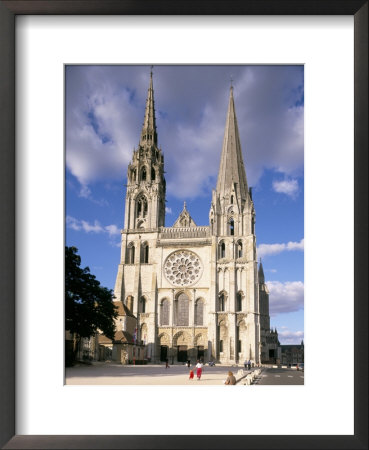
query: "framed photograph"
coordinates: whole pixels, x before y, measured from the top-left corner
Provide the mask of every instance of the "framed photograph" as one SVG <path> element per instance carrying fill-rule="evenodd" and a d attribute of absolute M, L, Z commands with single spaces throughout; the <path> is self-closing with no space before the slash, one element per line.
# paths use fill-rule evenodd
<path fill-rule="evenodd" d="M 260 384 L 300 385 L 304 383 L 304 190 L 304 66 L 297 65 L 65 65 L 66 117 L 66 244 L 67 248 L 66 281 L 67 290 L 66 317 L 67 328 L 66 385 L 96 384 L 193 385 L 194 378 L 204 385 L 241 384 L 248 382 Z M 100 297 L 104 313 L 112 316 L 99 331 L 82 321 L 79 310 L 90 311 L 92 322 L 100 320 L 99 313 L 75 284 L 79 254 L 84 262 L 114 294 Z"/>
<path fill-rule="evenodd" d="M 367 448 L 367 301 L 367 187 L 368 148 L 367 117 L 368 3 L 363 1 L 322 2 L 315 6 L 307 2 L 278 2 L 278 8 L 268 1 L 210 5 L 206 3 L 181 5 L 114 2 L 5 1 L 0 3 L 1 99 L 2 242 L 1 371 L 0 444 L 5 448 L 251 448 Z M 78 240 L 98 272 L 106 243 L 122 253 L 115 291 L 121 297 L 123 314 L 117 316 L 118 333 L 111 342 L 105 335 L 95 348 L 87 341 L 79 350 L 79 359 L 119 359 L 119 371 L 127 363 L 165 362 L 164 350 L 177 371 L 189 359 L 235 365 L 247 358 L 256 365 L 266 362 L 282 363 L 272 342 L 273 320 L 266 336 L 262 304 L 256 321 L 266 341 L 247 346 L 252 323 L 241 316 L 253 283 L 229 296 L 233 285 L 224 273 L 218 281 L 216 327 L 203 328 L 204 320 L 211 325 L 207 286 L 195 284 L 207 278 L 206 244 L 211 226 L 224 230 L 224 248 L 217 241 L 215 250 L 226 270 L 229 237 L 241 234 L 237 213 L 238 199 L 253 195 L 243 187 L 238 141 L 251 151 L 245 162 L 248 185 L 263 187 L 256 174 L 254 148 L 270 160 L 281 144 L 253 142 L 260 121 L 272 136 L 295 133 L 294 148 L 303 145 L 304 182 L 292 168 L 297 151 L 287 160 L 271 161 L 264 180 L 274 193 L 294 201 L 296 215 L 271 196 L 264 236 L 278 226 L 277 215 L 284 212 L 286 241 L 264 239 L 262 227 L 257 252 L 300 251 L 305 241 L 304 267 L 301 273 L 305 295 L 305 312 L 302 322 L 306 364 L 303 385 L 281 385 L 196 386 L 111 383 L 77 383 L 78 372 L 69 371 L 65 384 L 64 349 L 64 245 L 73 244 L 72 233 L 97 233 L 106 241 Z M 165 164 L 176 176 L 161 174 L 157 130 L 162 147 L 176 147 L 175 133 L 181 137 L 177 150 L 214 148 L 211 139 L 224 132 L 224 125 L 215 126 L 223 114 L 230 139 L 223 144 L 215 170 L 210 152 L 203 167 L 195 151 L 182 164 L 169 154 Z M 119 274 L 141 264 L 146 272 L 154 260 L 161 278 L 155 295 L 162 300 L 157 329 L 151 328 L 150 286 L 142 280 L 141 299 Z M 205 190 L 196 174 L 196 167 L 230 208 L 223 222 L 211 221 L 211 210 L 191 202 L 191 190 Z M 156 209 L 147 191 L 164 178 L 182 194 L 167 194 L 167 202 Z M 120 162 L 105 153 L 113 149 L 121 133 L 140 143 L 137 148 L 123 150 Z M 92 179 L 109 172 L 101 181 L 117 202 L 109 210 Z M 124 205 L 131 193 L 135 208 L 126 214 L 127 246 L 120 243 L 117 229 L 123 227 Z M 191 109 L 190 95 L 199 100 L 207 94 L 217 100 L 202 111 Z M 154 244 L 151 238 L 141 242 L 141 234 L 148 234 L 156 218 L 162 235 Z M 233 153 L 239 163 L 228 190 L 226 166 Z M 273 109 L 270 98 L 288 97 L 289 111 Z M 290 85 L 282 75 L 293 66 L 304 75 Z M 248 243 L 238 239 L 236 265 L 240 270 Z M 196 229 L 204 243 L 189 247 L 184 240 Z M 139 162 L 146 147 L 155 150 L 149 166 Z M 103 153 L 98 166 L 82 156 L 92 151 Z M 209 218 L 209 226 L 197 227 L 193 207 L 199 216 Z M 213 120 L 212 134 L 201 131 L 204 118 Z M 192 184 L 180 182 L 186 167 L 192 171 Z M 220 112 L 222 102 L 220 78 L 224 79 L 226 111 Z M 115 99 L 127 98 L 123 114 L 116 110 Z M 301 236 L 297 238 L 298 203 L 302 207 Z M 178 212 L 163 227 L 164 209 Z M 282 297 L 290 295 L 282 282 L 273 286 Z M 127 179 L 127 199 L 117 185 Z M 252 102 L 252 94 L 265 99 L 262 106 Z M 140 110 L 145 125 L 133 125 Z M 291 281 L 299 266 L 287 268 Z M 226 327 L 235 317 L 235 335 Z M 272 268 L 263 263 L 267 283 Z M 192 340 L 187 333 L 191 326 L 196 332 Z M 161 96 L 165 109 L 153 101 Z M 258 290 L 264 274 L 259 267 Z M 192 79 L 183 74 L 194 68 Z M 117 182 L 108 182 L 115 170 Z M 242 286 L 242 274 L 236 284 Z"/>

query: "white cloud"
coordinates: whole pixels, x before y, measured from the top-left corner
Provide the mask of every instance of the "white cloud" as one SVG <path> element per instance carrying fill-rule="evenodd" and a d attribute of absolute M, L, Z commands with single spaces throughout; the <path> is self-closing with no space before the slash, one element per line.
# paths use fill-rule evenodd
<path fill-rule="evenodd" d="M 94 224 L 90 224 L 90 223 L 84 220 L 82 220 L 80 221 L 82 230 L 88 233 L 99 233 L 104 232 L 104 229 L 96 219 L 94 222 Z"/>
<path fill-rule="evenodd" d="M 168 214 L 172 214 L 172 209 L 169 207 L 165 207 L 165 212 Z"/>
<path fill-rule="evenodd" d="M 284 179 L 286 180 L 277 181 L 273 181 L 273 188 L 275 192 L 279 193 L 283 193 L 287 195 L 292 198 L 296 198 L 299 190 L 298 181 L 295 179 Z"/>
<path fill-rule="evenodd" d="M 304 339 L 304 332 L 302 331 L 291 331 L 287 329 L 287 330 L 279 332 L 277 329 L 278 333 L 278 338 L 282 345 L 284 344 L 287 345 L 294 345 L 292 344 L 300 345 L 302 340 Z M 288 328 L 286 327 L 281 327 L 284 328 Z"/>
<path fill-rule="evenodd" d="M 284 251 L 296 251 L 294 250 L 303 251 L 304 249 L 304 238 L 299 242 L 293 242 L 291 241 L 287 243 L 264 244 L 260 244 L 257 249 L 258 257 L 264 257 L 268 255 L 275 255 L 280 253 Z"/>
<path fill-rule="evenodd" d="M 286 245 L 288 251 L 298 250 L 303 251 L 304 249 L 304 239 L 300 239 L 302 240 L 299 242 L 293 242 L 291 241 L 287 243 L 287 247 Z"/>
<path fill-rule="evenodd" d="M 296 312 L 304 308 L 304 283 L 300 281 L 284 282 L 284 283 L 277 281 L 266 282 L 270 293 L 269 301 L 270 299 L 270 313 L 272 316 L 280 313 Z"/>
<path fill-rule="evenodd" d="M 81 184 L 80 193 L 79 191 L 79 196 L 83 198 L 89 198 L 91 194 L 91 191 L 87 185 Z"/>
<path fill-rule="evenodd" d="M 149 66 L 68 66 L 66 80 L 67 94 L 66 117 L 67 128 L 66 139 L 66 161 L 68 170 L 76 177 L 81 185 L 80 195 L 90 197 L 89 186 L 99 180 L 122 180 L 126 175 L 126 168 L 132 156 L 132 149 L 137 146 L 141 129 L 149 78 Z M 164 152 L 168 194 L 180 198 L 189 198 L 201 195 L 208 195 L 215 186 L 221 151 L 229 94 L 228 84 L 230 68 L 226 66 L 157 66 L 154 71 L 154 85 L 156 113 L 159 143 Z M 303 105 L 303 66 L 232 66 L 235 102 L 244 159 L 249 185 L 255 186 L 265 169 L 274 170 L 288 178 L 301 176 L 303 172 L 304 110 Z M 293 195 L 293 184 L 289 187 L 280 185 L 287 195 Z"/>
<path fill-rule="evenodd" d="M 120 229 L 115 225 L 107 225 L 109 226 L 105 226 L 105 231 L 106 229 L 110 236 L 116 235 L 120 235 Z"/>
<path fill-rule="evenodd" d="M 83 220 L 79 220 L 71 216 L 67 216 L 66 221 L 67 227 L 72 229 L 76 231 L 83 231 L 87 233 L 96 233 L 94 234 L 105 233 L 111 237 L 120 234 L 120 230 L 115 224 L 105 226 L 105 227 L 100 224 L 96 219 L 93 224 L 92 224 L 87 221 Z"/>
<path fill-rule="evenodd" d="M 81 225 L 78 220 L 70 216 L 68 216 L 67 215 L 66 220 L 67 227 L 72 229 L 76 231 L 80 231 L 82 229 Z"/>

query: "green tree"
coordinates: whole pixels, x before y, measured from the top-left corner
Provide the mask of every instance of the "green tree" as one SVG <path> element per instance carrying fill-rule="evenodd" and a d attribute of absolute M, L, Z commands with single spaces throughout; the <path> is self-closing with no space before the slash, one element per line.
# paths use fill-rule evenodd
<path fill-rule="evenodd" d="M 90 272 L 89 267 L 81 268 L 81 260 L 76 247 L 65 247 L 65 328 L 76 336 L 77 343 L 83 338 L 87 338 L 93 336 L 97 330 L 101 330 L 105 336 L 113 340 L 115 333 L 115 324 L 114 320 L 118 314 L 115 306 L 113 302 L 113 292 L 105 287 L 101 286 L 99 281 Z"/>

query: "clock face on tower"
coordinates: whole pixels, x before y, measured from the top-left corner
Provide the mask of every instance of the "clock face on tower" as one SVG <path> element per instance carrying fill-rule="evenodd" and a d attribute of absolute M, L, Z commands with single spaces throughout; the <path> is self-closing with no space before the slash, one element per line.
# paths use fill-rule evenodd
<path fill-rule="evenodd" d="M 186 250 L 179 250 L 170 254 L 167 258 L 164 264 L 164 273 L 167 280 L 174 286 L 189 286 L 197 282 L 200 278 L 202 274 L 203 268 L 200 258 L 194 252 Z"/>

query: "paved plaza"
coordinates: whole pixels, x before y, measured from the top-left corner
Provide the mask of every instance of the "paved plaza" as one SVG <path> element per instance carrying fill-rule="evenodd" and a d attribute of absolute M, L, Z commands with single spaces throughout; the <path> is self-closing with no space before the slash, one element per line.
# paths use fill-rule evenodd
<path fill-rule="evenodd" d="M 219 365 L 212 367 L 204 365 L 200 382 L 197 380 L 195 371 L 194 379 L 189 379 L 189 370 L 186 365 L 172 365 L 166 370 L 165 364 L 159 365 L 124 365 L 113 363 L 105 363 L 95 362 L 91 365 L 83 364 L 77 364 L 73 367 L 66 368 L 66 385 L 193 385 L 224 385 L 224 381 L 228 375 L 228 371 L 232 371 L 238 381 L 237 385 L 244 385 L 243 377 L 239 371 L 242 370 L 244 375 L 250 372 L 241 366 L 231 366 Z M 263 367 L 260 375 L 254 381 L 253 385 L 304 385 L 304 373 L 296 370 L 285 368 L 281 368 Z"/>
<path fill-rule="evenodd" d="M 220 365 L 213 367 L 206 365 L 203 368 L 201 380 L 197 380 L 195 371 L 194 379 L 189 380 L 189 368 L 185 365 L 171 365 L 167 370 L 164 365 L 125 365 L 110 363 L 93 363 L 92 365 L 78 364 L 73 367 L 66 368 L 66 384 L 69 385 L 223 385 L 224 381 L 227 377 L 229 370 L 233 372 L 237 379 L 237 371 L 244 368 L 240 366 L 226 366 Z"/>

